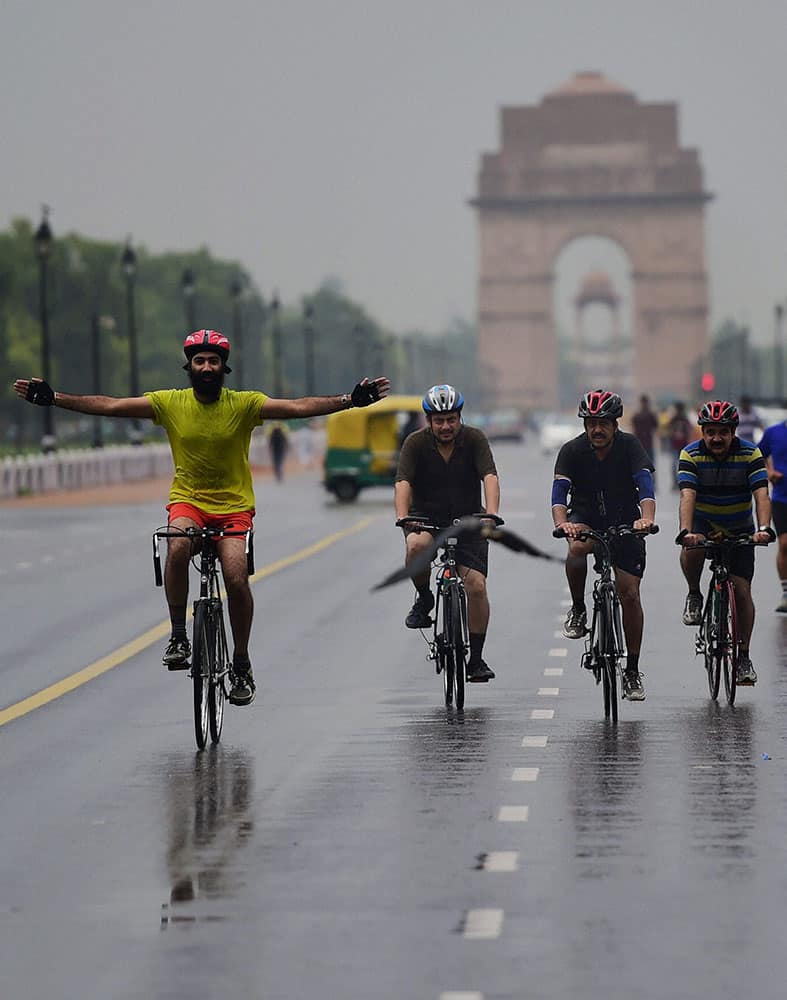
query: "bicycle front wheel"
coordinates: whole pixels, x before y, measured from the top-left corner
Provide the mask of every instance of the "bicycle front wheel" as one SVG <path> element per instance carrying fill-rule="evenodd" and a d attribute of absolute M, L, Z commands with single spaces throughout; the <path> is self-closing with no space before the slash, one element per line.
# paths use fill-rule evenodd
<path fill-rule="evenodd" d="M 466 665 L 467 653 L 465 638 L 467 613 L 464 593 L 459 591 L 459 587 L 455 586 L 450 589 L 447 602 L 450 607 L 450 630 L 453 659 L 453 675 L 455 703 L 457 710 L 463 710 L 465 698 Z"/>
<path fill-rule="evenodd" d="M 615 627 L 615 602 L 612 594 L 608 590 L 602 595 L 598 618 L 598 626 L 599 646 L 602 662 L 602 681 L 605 718 L 611 718 L 616 724 L 618 717 L 617 668 L 618 652 L 616 648 Z"/>
<path fill-rule="evenodd" d="M 441 623 L 439 632 L 436 636 L 436 651 L 438 670 L 442 672 L 443 680 L 443 688 L 445 705 L 449 706 L 453 703 L 454 683 L 454 662 L 449 638 L 450 634 L 450 623 L 449 619 L 450 613 L 448 605 L 448 595 L 440 594 L 438 598 L 438 604 L 435 617 Z M 441 611 L 441 616 L 437 615 Z"/>
<path fill-rule="evenodd" d="M 215 627 L 212 632 L 215 638 L 214 651 L 209 690 L 209 716 L 210 734 L 212 742 L 216 745 L 220 740 L 223 723 L 225 699 L 225 682 L 229 669 L 229 658 L 222 607 L 217 601 L 213 611 Z"/>
<path fill-rule="evenodd" d="M 710 696 L 712 700 L 717 700 L 720 686 L 721 661 L 719 640 L 720 636 L 721 606 L 720 594 L 712 580 L 704 610 L 700 631 Z"/>
<path fill-rule="evenodd" d="M 737 679 L 737 671 L 739 655 L 737 619 L 734 586 L 729 579 L 724 585 L 721 596 L 721 607 L 719 637 L 719 654 L 723 664 L 725 691 L 728 703 L 733 706 L 735 700 Z"/>
<path fill-rule="evenodd" d="M 204 749 L 207 742 L 209 726 L 209 695 L 211 683 L 211 651 L 215 646 L 215 640 L 212 640 L 212 625 L 208 617 L 205 601 L 199 601 L 195 603 L 192 651 L 193 702 L 196 744 L 199 749 Z"/>

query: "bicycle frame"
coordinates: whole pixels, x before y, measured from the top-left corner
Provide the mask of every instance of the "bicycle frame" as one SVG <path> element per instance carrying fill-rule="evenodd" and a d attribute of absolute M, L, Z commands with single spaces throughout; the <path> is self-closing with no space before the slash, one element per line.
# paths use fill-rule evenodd
<path fill-rule="evenodd" d="M 593 609 L 590 629 L 585 642 L 585 649 L 581 661 L 582 666 L 592 671 L 597 684 L 602 683 L 605 718 L 611 718 L 616 724 L 618 717 L 618 689 L 623 690 L 625 648 L 621 607 L 614 575 L 610 543 L 614 539 L 633 535 L 638 537 L 658 533 L 658 526 L 653 524 L 649 530 L 638 531 L 624 524 L 599 531 L 589 528 L 582 531 L 576 540 L 594 542 L 594 569 L 597 575 L 593 588 Z M 553 532 L 554 537 L 567 537 L 562 528 L 556 528 Z"/>
<path fill-rule="evenodd" d="M 730 571 L 731 554 L 735 548 L 754 546 L 749 535 L 730 538 L 707 539 L 697 545 L 686 546 L 687 549 L 703 549 L 710 561 L 710 579 L 703 608 L 702 618 L 695 640 L 695 654 L 704 656 L 711 700 L 717 700 L 723 667 L 726 699 L 730 705 L 734 704 L 737 685 L 737 670 L 740 653 L 740 639 L 738 633 L 735 588 Z M 681 545 L 682 532 L 675 541 Z"/>
<path fill-rule="evenodd" d="M 447 706 L 455 703 L 457 710 L 462 710 L 464 706 L 466 671 L 469 653 L 469 625 L 467 596 L 463 579 L 459 575 L 456 554 L 459 537 L 450 534 L 450 528 L 445 530 L 428 522 L 424 515 L 409 515 L 398 520 L 397 525 L 401 527 L 413 526 L 416 530 L 432 533 L 441 533 L 442 543 L 433 561 L 437 568 L 435 583 L 437 595 L 433 620 L 433 634 L 429 644 L 429 659 L 435 662 L 437 674 L 443 673 L 444 698 Z M 503 519 L 483 512 L 472 516 L 493 520 L 498 526 L 503 524 Z"/>
<path fill-rule="evenodd" d="M 195 733 L 198 749 L 204 749 L 209 731 L 213 743 L 219 743 L 223 724 L 224 702 L 229 693 L 228 686 L 231 680 L 231 667 L 224 621 L 222 597 L 219 578 L 217 540 L 223 537 L 245 537 L 248 575 L 254 573 L 252 532 L 193 527 L 184 529 L 170 528 L 155 532 L 153 536 L 153 553 L 155 582 L 158 587 L 163 584 L 159 547 L 159 538 L 189 538 L 192 549 L 190 560 L 194 565 L 194 545 L 201 543 L 199 563 L 200 589 L 199 596 L 193 603 L 193 628 L 192 663 L 188 676 L 193 680 Z"/>

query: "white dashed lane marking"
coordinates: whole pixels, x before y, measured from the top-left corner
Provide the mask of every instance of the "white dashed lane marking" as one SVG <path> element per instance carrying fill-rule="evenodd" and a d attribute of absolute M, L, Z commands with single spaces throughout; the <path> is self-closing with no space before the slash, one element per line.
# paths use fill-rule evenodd
<path fill-rule="evenodd" d="M 465 917 L 463 935 L 465 939 L 480 940 L 497 938 L 501 932 L 504 914 L 503 909 L 474 909 L 467 912 Z"/>
<path fill-rule="evenodd" d="M 533 709 L 530 714 L 530 718 L 533 720 L 545 720 L 554 718 L 555 713 L 553 709 Z"/>
<path fill-rule="evenodd" d="M 543 672 L 544 676 L 549 676 L 558 677 L 563 676 L 564 672 L 564 668 L 560 667 L 549 667 L 545 668 Z"/>
<path fill-rule="evenodd" d="M 527 822 L 529 818 L 529 806 L 502 806 L 498 812 L 498 822 Z"/>
<path fill-rule="evenodd" d="M 514 851 L 494 851 L 486 854 L 481 860 L 481 866 L 482 870 L 492 872 L 514 872 L 518 870 L 518 852 Z"/>
<path fill-rule="evenodd" d="M 559 695 L 559 687 L 540 687 L 538 690 L 538 695 L 545 697 L 555 697 Z"/>
<path fill-rule="evenodd" d="M 551 648 L 548 653 L 549 657 L 558 658 L 566 657 L 568 653 L 567 647 Z"/>
<path fill-rule="evenodd" d="M 522 767 L 514 769 L 512 776 L 512 781 L 523 782 L 534 782 L 538 779 L 539 773 L 539 767 Z"/>
<path fill-rule="evenodd" d="M 548 740 L 548 736 L 544 735 L 534 735 L 532 736 L 525 736 L 522 741 L 522 747 L 541 748 L 546 747 Z"/>
<path fill-rule="evenodd" d="M 440 993 L 439 1000 L 484 1000 L 484 996 L 481 992 L 455 991 L 449 991 Z"/>

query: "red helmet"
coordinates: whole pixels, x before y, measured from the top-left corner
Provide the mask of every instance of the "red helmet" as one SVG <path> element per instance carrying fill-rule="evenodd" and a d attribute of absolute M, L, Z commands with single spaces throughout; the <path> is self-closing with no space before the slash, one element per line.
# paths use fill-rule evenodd
<path fill-rule="evenodd" d="M 184 368 L 188 369 L 191 358 L 201 351 L 218 354 L 224 362 L 224 369 L 227 374 L 232 371 L 227 365 L 230 349 L 230 343 L 226 336 L 217 331 L 204 329 L 190 334 L 185 338 L 183 347 L 184 353 L 188 361 Z"/>
<path fill-rule="evenodd" d="M 618 394 L 602 389 L 597 389 L 586 393 L 579 401 L 578 416 L 582 418 L 595 417 L 615 420 L 621 417 L 623 413 L 623 407 L 621 398 Z"/>
<path fill-rule="evenodd" d="M 698 412 L 698 424 L 701 426 L 709 424 L 728 425 L 734 428 L 738 426 L 739 420 L 739 414 L 736 406 L 732 402 L 721 400 L 714 400 L 704 404 Z"/>

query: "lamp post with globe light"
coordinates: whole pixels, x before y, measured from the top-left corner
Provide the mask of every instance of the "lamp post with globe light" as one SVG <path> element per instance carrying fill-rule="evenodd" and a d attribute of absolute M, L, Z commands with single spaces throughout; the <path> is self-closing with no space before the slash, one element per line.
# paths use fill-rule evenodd
<path fill-rule="evenodd" d="M 236 373 L 236 383 L 239 390 L 243 390 L 244 384 L 243 359 L 243 338 L 241 305 L 243 290 L 243 284 L 237 276 L 230 283 L 229 287 L 232 303 L 232 321 L 233 341 L 232 346 L 235 359 L 234 366 Z"/>
<path fill-rule="evenodd" d="M 126 282 L 127 330 L 129 346 L 129 393 L 132 398 L 139 397 L 139 372 L 137 334 L 135 315 L 135 281 L 137 270 L 137 258 L 129 238 L 120 259 Z M 131 425 L 130 440 L 132 444 L 142 444 L 142 432 L 139 418 L 133 418 Z"/>
<path fill-rule="evenodd" d="M 48 265 L 52 249 L 53 235 L 48 219 L 49 215 L 49 206 L 43 206 L 41 222 L 34 235 L 35 250 L 39 266 L 39 307 L 41 330 L 41 353 L 42 377 L 49 384 L 51 376 L 49 320 L 47 298 L 47 279 Z M 46 453 L 56 450 L 57 445 L 54 427 L 54 408 L 46 405 L 43 409 L 43 435 L 41 441 L 41 450 Z"/>
<path fill-rule="evenodd" d="M 195 292 L 196 278 L 192 268 L 185 268 L 182 274 L 181 281 L 181 289 L 183 297 L 185 314 L 187 329 L 187 333 L 194 332 L 196 328 L 195 309 Z"/>

